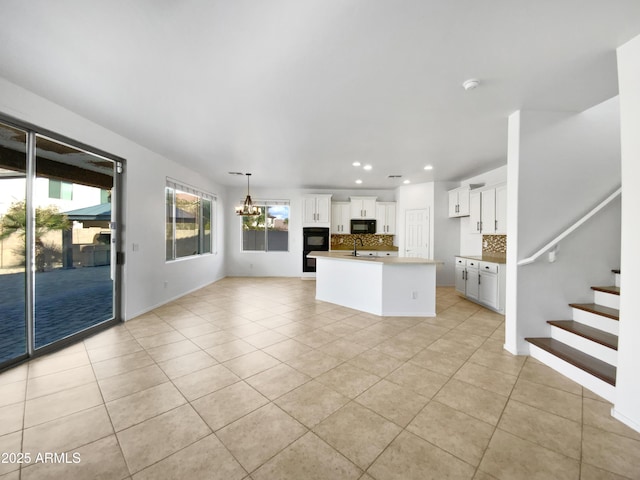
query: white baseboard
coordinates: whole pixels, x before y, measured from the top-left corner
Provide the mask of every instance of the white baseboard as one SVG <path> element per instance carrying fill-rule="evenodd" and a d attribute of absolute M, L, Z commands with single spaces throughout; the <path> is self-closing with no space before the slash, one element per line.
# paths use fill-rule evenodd
<path fill-rule="evenodd" d="M 611 412 L 612 416 L 629 427 L 638 432 L 640 432 L 640 424 L 630 419 L 616 410 L 614 405 L 614 407 L 612 407 Z"/>

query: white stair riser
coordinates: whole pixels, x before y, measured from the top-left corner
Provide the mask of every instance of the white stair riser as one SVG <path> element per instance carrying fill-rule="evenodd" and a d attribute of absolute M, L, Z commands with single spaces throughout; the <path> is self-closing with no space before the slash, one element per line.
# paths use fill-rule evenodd
<path fill-rule="evenodd" d="M 617 351 L 560 328 L 552 325 L 551 328 L 551 338 L 555 339 L 580 351 L 614 366 L 617 366 Z"/>
<path fill-rule="evenodd" d="M 620 310 L 620 299 L 619 295 L 598 291 L 594 291 L 594 303 L 607 307 L 616 309 Z"/>
<path fill-rule="evenodd" d="M 616 274 L 618 273 L 614 274 L 614 284 L 616 287 L 620 287 L 620 274 Z"/>
<path fill-rule="evenodd" d="M 541 349 L 531 343 L 530 348 L 530 355 L 541 362 L 565 376 L 583 386 L 612 403 L 615 401 L 615 387 L 553 355 L 546 351 Z"/>
<path fill-rule="evenodd" d="M 573 320 L 584 324 L 604 331 L 618 336 L 619 323 L 618 321 L 582 310 L 573 308 Z"/>

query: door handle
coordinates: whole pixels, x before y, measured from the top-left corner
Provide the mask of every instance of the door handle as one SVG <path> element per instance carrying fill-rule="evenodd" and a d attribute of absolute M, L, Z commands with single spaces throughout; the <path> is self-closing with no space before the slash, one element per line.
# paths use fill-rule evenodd
<path fill-rule="evenodd" d="M 495 220 L 494 230 L 496 230 L 497 232 L 498 228 L 498 222 L 499 221 Z"/>

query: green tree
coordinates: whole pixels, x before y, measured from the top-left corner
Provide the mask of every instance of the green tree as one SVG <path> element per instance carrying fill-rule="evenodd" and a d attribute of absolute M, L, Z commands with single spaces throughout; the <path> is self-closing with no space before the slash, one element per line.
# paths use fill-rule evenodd
<path fill-rule="evenodd" d="M 45 234 L 50 231 L 61 231 L 71 229 L 71 224 L 66 215 L 59 212 L 57 207 L 53 206 L 47 207 L 37 207 L 35 214 L 35 230 L 36 260 L 36 267 L 38 271 L 43 271 L 45 264 L 44 251 L 46 247 L 42 240 Z M 22 201 L 13 203 L 2 218 L 0 233 L 0 241 L 16 233 L 24 239 L 26 232 L 26 202 Z M 22 254 L 24 257 L 24 250 Z"/>
<path fill-rule="evenodd" d="M 260 215 L 254 216 L 243 216 L 242 218 L 243 230 L 264 230 L 266 222 L 266 207 L 259 207 Z"/>

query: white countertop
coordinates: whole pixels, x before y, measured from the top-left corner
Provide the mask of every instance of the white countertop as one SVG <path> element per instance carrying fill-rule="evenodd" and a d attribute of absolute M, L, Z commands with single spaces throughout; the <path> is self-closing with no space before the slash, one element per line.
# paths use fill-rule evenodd
<path fill-rule="evenodd" d="M 485 262 L 501 264 L 506 264 L 506 256 L 484 254 L 479 256 L 475 255 L 455 255 L 458 257 L 468 259 Z"/>
<path fill-rule="evenodd" d="M 416 257 L 386 257 L 359 256 L 355 257 L 348 251 L 312 251 L 306 256 L 310 258 L 324 258 L 336 260 L 341 260 L 355 262 L 361 262 L 387 264 L 400 265 L 416 265 L 420 264 L 424 265 L 433 264 L 441 264 L 444 262 L 436 260 Z"/>

